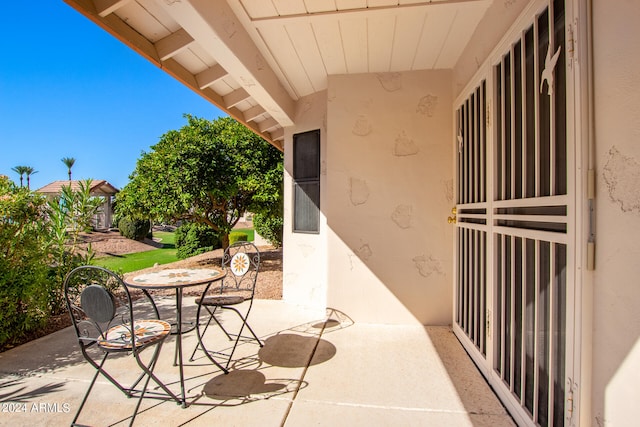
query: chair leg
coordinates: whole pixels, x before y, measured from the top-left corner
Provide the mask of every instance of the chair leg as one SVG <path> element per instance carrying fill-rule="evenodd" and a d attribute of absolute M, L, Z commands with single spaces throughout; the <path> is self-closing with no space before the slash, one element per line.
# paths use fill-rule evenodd
<path fill-rule="evenodd" d="M 105 362 L 108 355 L 109 354 L 105 354 L 100 364 L 98 365 L 91 359 L 89 359 L 90 363 L 96 366 L 100 366 L 97 368 L 92 380 L 85 394 L 76 414 L 71 423 L 72 427 L 73 426 L 77 425 L 76 422 L 84 406 L 93 387 L 96 381 L 98 376 L 101 372 L 101 369 Z"/>
<path fill-rule="evenodd" d="M 151 359 L 148 365 L 145 365 L 142 361 L 139 355 L 139 351 L 135 351 L 135 357 L 138 364 L 143 371 L 147 378 L 145 385 L 141 392 L 141 396 L 145 394 L 149 380 L 149 379 L 153 379 L 156 384 L 172 399 L 176 401 L 176 403 L 181 404 L 181 399 L 170 390 L 168 388 L 153 372 L 155 368 L 163 343 L 161 342 L 157 344 Z"/>
<path fill-rule="evenodd" d="M 220 322 L 213 314 L 214 312 L 215 314 L 215 308 L 213 313 L 212 312 L 213 319 L 224 333 L 230 341 L 233 339 L 232 337 Z M 219 306 L 216 306 L 216 310 L 218 307 Z"/>
<path fill-rule="evenodd" d="M 207 306 L 203 306 L 207 311 L 209 316 L 207 321 L 205 324 L 204 330 L 201 332 L 201 336 L 204 337 L 211 323 L 212 318 L 216 322 L 223 331 L 230 341 L 232 338 L 228 333 L 222 326 L 215 316 L 216 307 L 215 306 L 212 312 Z M 194 349 L 188 361 L 193 361 L 197 351 L 201 346 L 199 342 Z M 198 313 L 196 319 L 197 325 L 196 323 L 196 328 L 198 328 L 200 324 L 199 319 L 199 315 L 200 309 L 197 310 Z"/>
<path fill-rule="evenodd" d="M 83 353 L 85 359 L 100 373 L 122 392 L 128 397 L 132 396 L 130 388 L 126 388 L 122 385 L 116 380 L 107 372 L 102 369 L 102 365 L 103 366 L 109 354 L 110 353 L 105 353 L 104 357 L 99 365 L 87 354 L 86 350 L 83 346 L 81 349 Z"/>
<path fill-rule="evenodd" d="M 212 318 L 216 320 L 214 315 L 215 311 L 211 312 L 207 307 L 205 307 L 210 315 L 205 326 L 204 331 L 201 332 L 200 323 L 200 317 L 201 309 L 203 306 L 202 304 L 198 304 L 196 316 L 196 330 L 198 342 L 190 358 L 192 362 L 198 348 L 201 348 L 209 360 L 226 374 L 228 374 L 229 371 L 218 362 L 213 357 L 207 349 L 203 342 L 203 338 L 210 323 Z"/>
<path fill-rule="evenodd" d="M 197 309 L 196 318 L 196 332 L 198 336 L 198 342 L 195 347 L 190 357 L 189 356 L 189 361 L 194 361 L 194 358 L 197 351 L 201 346 L 200 343 L 200 328 L 199 330 L 200 324 L 200 314 L 202 306 L 199 304 Z M 211 318 L 209 317 L 202 334 L 203 335 L 205 334 L 208 328 Z M 209 313 L 211 316 L 211 311 L 206 307 L 205 308 Z"/>
<path fill-rule="evenodd" d="M 148 374 L 147 377 L 145 381 L 135 408 L 130 421 L 129 426 L 133 426 L 134 421 L 136 417 L 148 386 L 149 381 L 152 377 Z"/>
<path fill-rule="evenodd" d="M 247 312 L 244 317 L 236 308 L 227 306 L 223 306 L 222 309 L 232 310 L 233 311 L 240 317 L 243 322 L 243 327 L 246 325 L 256 341 L 257 341 L 260 347 L 263 347 L 263 344 L 256 334 L 250 326 L 247 320 L 249 313 L 250 312 Z M 240 332 L 238 335 L 242 334 Z"/>
<path fill-rule="evenodd" d="M 242 325 L 237 335 L 235 340 L 234 345 L 229 355 L 226 366 L 228 370 L 228 368 L 230 363 L 232 359 L 240 339 L 245 326 L 247 327 L 255 339 L 258 343 L 260 347 L 264 347 L 262 343 L 250 326 L 247 321 L 247 319 L 251 308 L 250 306 L 247 312 L 244 317 L 236 308 L 228 306 L 221 306 L 222 309 L 230 310 L 234 312 L 239 316 L 242 321 Z"/>

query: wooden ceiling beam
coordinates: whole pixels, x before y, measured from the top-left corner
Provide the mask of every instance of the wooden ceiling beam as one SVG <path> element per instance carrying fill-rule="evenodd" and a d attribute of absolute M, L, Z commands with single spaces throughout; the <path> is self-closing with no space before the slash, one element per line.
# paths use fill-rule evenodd
<path fill-rule="evenodd" d="M 103 17 L 103 18 L 119 9 L 131 1 L 132 0 L 94 0 L 95 7 L 97 12 L 99 16 Z"/>
<path fill-rule="evenodd" d="M 284 127 L 292 125 L 295 112 L 295 102 L 289 95 L 229 5 L 226 0 L 190 0 L 188 1 L 162 1 L 158 3 L 166 12 L 199 43 L 199 47 L 211 55 L 256 102 L 264 107 L 267 112 Z"/>
<path fill-rule="evenodd" d="M 224 101 L 227 108 L 235 107 L 240 103 L 251 97 L 251 96 L 245 89 L 241 88 L 223 96 Z"/>
<path fill-rule="evenodd" d="M 252 121 L 264 114 L 266 111 L 262 106 L 258 105 L 257 105 L 243 112 L 244 117 L 246 121 Z"/>
<path fill-rule="evenodd" d="M 227 76 L 228 74 L 224 68 L 218 64 L 215 65 L 197 74 L 196 77 L 197 82 L 200 89 L 204 89 L 208 87 Z"/>
<path fill-rule="evenodd" d="M 132 28 L 118 16 L 113 14 L 103 17 L 99 15 L 92 0 L 64 0 L 68 5 L 82 14 L 143 57 L 204 98 L 266 140 L 279 150 L 283 152 L 283 144 L 273 140 L 268 132 L 261 132 L 255 122 L 245 120 L 243 112 L 234 107 L 230 108 L 225 106 L 223 98 L 210 88 L 200 89 L 196 77 L 173 59 L 161 62 L 154 44 Z"/>
<path fill-rule="evenodd" d="M 271 117 L 268 118 L 258 123 L 258 127 L 261 132 L 269 131 L 279 125 L 277 121 Z"/>
<path fill-rule="evenodd" d="M 185 49 L 195 41 L 184 29 L 181 29 L 157 41 L 155 45 L 159 57 L 161 61 L 165 61 L 170 58 L 171 58 Z"/>
<path fill-rule="evenodd" d="M 283 141 L 284 139 L 284 130 L 283 128 L 279 128 L 270 132 L 270 134 L 271 138 L 275 141 Z"/>

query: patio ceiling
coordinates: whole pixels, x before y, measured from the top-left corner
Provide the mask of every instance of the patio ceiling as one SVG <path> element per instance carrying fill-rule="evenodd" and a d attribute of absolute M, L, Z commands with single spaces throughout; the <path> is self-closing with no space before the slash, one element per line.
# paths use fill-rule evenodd
<path fill-rule="evenodd" d="M 296 101 L 300 98 L 327 88 L 327 76 L 335 74 L 378 73 L 433 69 L 448 69 L 454 66 L 492 0 L 135 0 L 64 0 L 145 57 L 243 123 L 282 150 L 285 127 L 294 125 Z"/>

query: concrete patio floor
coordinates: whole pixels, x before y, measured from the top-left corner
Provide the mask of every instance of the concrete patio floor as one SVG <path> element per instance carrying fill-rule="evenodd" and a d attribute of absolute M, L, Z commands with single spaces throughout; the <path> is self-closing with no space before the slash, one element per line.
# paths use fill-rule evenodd
<path fill-rule="evenodd" d="M 256 300 L 249 321 L 266 345 L 261 350 L 255 342 L 242 343 L 236 351 L 229 375 L 225 375 L 210 364 L 200 350 L 185 369 L 189 405 L 185 410 L 173 402 L 145 398 L 135 421 L 136 425 L 189 426 L 211 425 L 238 426 L 514 426 L 513 422 L 448 327 L 394 326 L 352 323 L 347 314 L 329 309 L 323 318 L 280 301 Z M 0 425 L 70 425 L 95 370 L 82 359 L 72 328 L 68 328 L 0 354 Z M 97 426 L 128 425 L 137 399 L 128 399 L 104 378 L 100 376 L 77 422 Z M 174 392 L 179 392 L 178 371 L 172 364 L 175 337 L 171 337 L 164 346 L 155 372 Z M 107 361 L 107 369 L 123 378 L 134 378 L 138 371 L 134 359 L 124 354 Z M 224 349 L 230 344 L 219 330 L 214 330 L 207 340 L 211 348 Z M 183 335 L 186 361 L 196 343 L 195 332 Z M 193 298 L 185 298 L 185 318 L 194 317 Z M 161 301 L 161 311 L 168 317 L 174 301 L 168 298 Z M 221 320 L 233 328 L 235 319 L 228 312 Z"/>

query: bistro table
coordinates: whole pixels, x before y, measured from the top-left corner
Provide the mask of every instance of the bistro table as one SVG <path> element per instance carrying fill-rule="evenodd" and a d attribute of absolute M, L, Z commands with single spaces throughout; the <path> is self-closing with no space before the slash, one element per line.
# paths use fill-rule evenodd
<path fill-rule="evenodd" d="M 124 281 L 126 285 L 132 288 L 137 288 L 145 290 L 158 290 L 175 289 L 176 295 L 176 352 L 178 360 L 182 401 L 182 406 L 186 408 L 186 395 L 185 391 L 182 348 L 182 306 L 183 288 L 188 287 L 211 283 L 223 279 L 227 273 L 224 270 L 212 267 L 206 268 L 189 268 L 167 269 L 148 272 L 134 273 L 125 276 Z"/>

